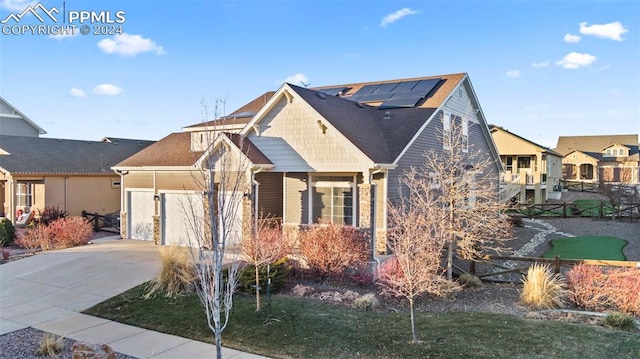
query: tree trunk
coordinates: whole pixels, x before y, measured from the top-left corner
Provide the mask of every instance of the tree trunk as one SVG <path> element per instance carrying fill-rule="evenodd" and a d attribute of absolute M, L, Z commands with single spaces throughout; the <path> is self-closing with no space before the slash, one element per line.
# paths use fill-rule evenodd
<path fill-rule="evenodd" d="M 411 325 L 412 333 L 412 343 L 414 343 L 414 344 L 419 342 L 415 323 L 414 307 L 414 303 L 413 298 L 409 298 L 410 310 Z"/>
<path fill-rule="evenodd" d="M 452 280 L 452 267 L 453 255 L 454 245 L 452 240 L 450 240 L 448 245 L 447 264 L 447 278 L 448 280 Z"/>
<path fill-rule="evenodd" d="M 255 271 L 256 297 L 256 311 L 261 311 L 260 294 L 260 289 L 259 282 L 260 284 L 259 275 L 259 267 L 257 266 L 255 266 Z"/>
<path fill-rule="evenodd" d="M 215 336 L 216 346 L 216 358 L 218 359 L 222 359 L 222 342 L 221 331 L 220 333 L 216 332 Z"/>

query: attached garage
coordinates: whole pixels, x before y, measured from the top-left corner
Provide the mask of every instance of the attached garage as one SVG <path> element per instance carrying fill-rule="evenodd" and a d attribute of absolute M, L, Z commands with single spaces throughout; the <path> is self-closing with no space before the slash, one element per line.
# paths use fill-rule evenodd
<path fill-rule="evenodd" d="M 153 192 L 149 191 L 127 191 L 127 202 L 128 206 L 127 210 L 128 218 L 127 222 L 128 224 L 127 232 L 130 239 L 153 241 L 153 225 L 154 207 L 155 205 Z"/>
<path fill-rule="evenodd" d="M 165 245 L 198 246 L 197 235 L 202 235 L 204 214 L 204 207 L 202 195 L 195 192 L 181 192 L 177 193 L 161 193 L 161 210 L 162 238 L 161 243 Z M 196 228 L 202 229 L 197 232 Z"/>

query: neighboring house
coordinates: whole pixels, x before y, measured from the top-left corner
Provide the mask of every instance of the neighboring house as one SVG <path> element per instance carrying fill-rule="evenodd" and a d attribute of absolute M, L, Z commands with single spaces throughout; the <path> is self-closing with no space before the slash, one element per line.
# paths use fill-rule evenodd
<path fill-rule="evenodd" d="M 598 165 L 602 158 L 602 154 L 598 152 L 593 152 L 574 150 L 564 155 L 562 162 L 562 177 L 566 180 L 592 182 L 597 182 L 598 178 Z"/>
<path fill-rule="evenodd" d="M 543 203 L 550 198 L 559 199 L 561 193 L 560 182 L 562 171 L 562 155 L 547 148 L 497 126 L 490 126 L 490 130 L 500 156 L 504 170 L 501 183 L 505 186 L 511 185 L 516 191 L 507 192 L 506 196 L 513 196 L 518 194 L 519 203 Z"/>
<path fill-rule="evenodd" d="M 0 97 L 0 135 L 21 136 L 37 137 L 42 134 L 46 134 L 46 131 L 40 127 L 34 122 L 4 99 L 5 98 Z"/>
<path fill-rule="evenodd" d="M 412 166 L 422 165 L 422 155 L 429 149 L 443 150 L 448 142 L 442 139 L 449 134 L 453 122 L 461 126 L 467 137 L 469 146 L 496 164 L 487 171 L 495 179 L 496 199 L 498 195 L 500 161 L 468 75 L 463 73 L 429 77 L 331 86 L 309 89 L 284 83 L 275 93 L 268 93 L 251 102 L 265 100 L 251 112 L 245 107 L 218 121 L 186 127 L 182 133 L 174 133 L 113 167 L 122 175 L 122 234 L 124 238 L 151 240 L 161 244 L 181 244 L 180 234 L 187 232 L 188 215 L 205 212 L 201 207 L 187 214 L 178 204 L 203 196 L 199 182 L 207 154 L 208 139 L 215 138 L 212 147 L 223 146 L 251 163 L 249 176 L 252 180 L 245 193 L 225 193 L 223 195 L 254 199 L 252 204 L 242 206 L 243 215 L 253 211 L 278 218 L 286 231 L 296 232 L 301 226 L 317 223 L 321 220 L 372 230 L 378 252 L 386 252 L 387 202 L 400 199 L 399 180 L 401 175 Z M 233 125 L 233 133 L 217 136 L 211 134 Z M 240 130 L 240 121 L 247 122 Z M 464 167 L 473 169 L 473 162 Z"/>
<path fill-rule="evenodd" d="M 564 179 L 590 182 L 611 182 L 615 183 L 640 184 L 640 154 L 637 134 L 629 135 L 578 136 L 565 136 L 559 137 L 556 150 L 564 155 L 563 162 Z"/>
<path fill-rule="evenodd" d="M 2 136 L 0 138 L 0 204 L 0 216 L 15 220 L 17 211 L 36 212 L 50 206 L 57 206 L 71 215 L 80 216 L 83 210 L 102 214 L 118 211 L 120 207 L 120 178 L 110 167 L 144 148 L 154 142 L 148 141 L 113 138 L 105 138 L 101 141 L 88 141 L 19 136 Z"/>

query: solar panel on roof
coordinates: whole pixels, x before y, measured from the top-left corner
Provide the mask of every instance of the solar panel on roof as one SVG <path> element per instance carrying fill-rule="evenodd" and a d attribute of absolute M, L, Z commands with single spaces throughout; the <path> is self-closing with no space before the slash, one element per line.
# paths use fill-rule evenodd
<path fill-rule="evenodd" d="M 377 84 L 373 85 L 366 85 L 361 88 L 353 95 L 366 95 L 371 94 L 380 86 Z"/>
<path fill-rule="evenodd" d="M 372 92 L 374 93 L 387 93 L 394 92 L 395 87 L 400 83 L 396 82 L 395 83 L 391 83 L 381 84 Z"/>
<path fill-rule="evenodd" d="M 332 96 L 336 96 L 342 93 L 344 94 L 350 88 L 346 87 L 338 87 L 336 88 L 321 89 L 319 90 L 318 91 L 326 94 Z"/>
<path fill-rule="evenodd" d="M 395 87 L 394 92 L 407 92 L 412 90 L 419 81 L 420 80 L 414 80 L 416 81 L 412 81 L 400 82 L 396 88 Z"/>
<path fill-rule="evenodd" d="M 414 96 L 415 97 L 394 98 L 386 100 L 378 107 L 382 109 L 385 108 L 410 107 L 413 107 L 424 97 Z"/>
<path fill-rule="evenodd" d="M 410 91 L 420 93 L 425 97 L 441 80 L 440 78 L 436 78 L 438 79 L 420 80 L 416 86 Z"/>
<path fill-rule="evenodd" d="M 363 95 L 357 100 L 360 102 L 370 102 L 383 101 L 389 99 L 390 99 L 393 94 L 391 93 L 375 93 L 373 94 Z"/>

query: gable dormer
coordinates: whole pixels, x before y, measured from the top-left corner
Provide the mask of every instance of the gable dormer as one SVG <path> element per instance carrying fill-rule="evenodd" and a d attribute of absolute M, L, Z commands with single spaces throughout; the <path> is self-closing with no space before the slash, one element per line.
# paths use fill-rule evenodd
<path fill-rule="evenodd" d="M 631 154 L 629 154 L 630 149 L 627 146 L 618 144 L 614 144 L 612 145 L 607 147 L 603 149 L 602 153 L 603 157 L 608 158 L 612 158 L 627 157 Z"/>

